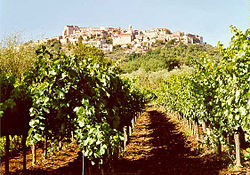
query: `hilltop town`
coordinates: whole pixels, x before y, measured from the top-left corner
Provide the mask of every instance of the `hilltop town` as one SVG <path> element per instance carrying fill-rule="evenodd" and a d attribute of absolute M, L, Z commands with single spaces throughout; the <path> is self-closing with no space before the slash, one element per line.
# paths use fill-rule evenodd
<path fill-rule="evenodd" d="M 52 37 L 54 38 L 47 38 L 39 41 L 39 43 L 49 41 L 47 40 L 55 39 L 59 40 L 63 44 L 69 43 L 73 44 L 79 41 L 88 45 L 94 46 L 99 48 L 105 52 L 112 52 L 115 46 L 119 46 L 123 48 L 128 48 L 132 51 L 137 52 L 144 52 L 148 50 L 152 45 L 158 41 L 165 43 L 169 41 L 181 42 L 185 44 L 192 44 L 196 43 L 203 44 L 203 37 L 198 35 L 188 34 L 181 32 L 177 31 L 172 33 L 169 29 L 163 28 L 157 28 L 150 30 L 134 30 L 131 24 L 128 29 L 123 29 L 119 27 L 115 28 L 111 27 L 81 27 L 70 25 L 66 25 L 62 33 L 62 36 Z"/>

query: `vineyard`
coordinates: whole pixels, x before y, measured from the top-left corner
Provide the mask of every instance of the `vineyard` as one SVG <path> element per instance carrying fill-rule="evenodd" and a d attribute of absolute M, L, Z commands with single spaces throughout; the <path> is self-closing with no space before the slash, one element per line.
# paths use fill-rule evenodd
<path fill-rule="evenodd" d="M 9 135 L 22 135 L 23 145 L 31 146 L 33 155 L 33 164 L 36 164 L 36 147 L 40 142 L 44 142 L 44 158 L 61 148 L 63 142 L 70 142 L 76 139 L 85 156 L 93 164 L 105 164 L 118 156 L 120 143 L 123 139 L 123 127 L 129 125 L 132 119 L 143 109 L 145 102 L 142 93 L 130 84 L 128 80 L 122 79 L 118 76 L 119 70 L 116 65 L 110 65 L 95 58 L 78 53 L 73 56 L 51 54 L 44 46 L 40 46 L 37 50 L 37 60 L 33 68 L 26 72 L 21 79 L 15 79 L 15 77 L 7 74 L 1 74 L 1 134 L 6 137 L 5 154 L 7 162 L 9 153 Z M 8 162 L 6 164 L 6 173 L 8 173 Z"/>
<path fill-rule="evenodd" d="M 174 70 L 156 91 L 157 97 L 157 102 L 162 105 L 166 106 L 167 109 L 177 113 L 182 121 L 191 126 L 197 136 L 197 139 L 201 139 L 209 147 L 215 147 L 217 154 L 221 154 L 222 147 L 226 147 L 238 167 L 242 167 L 241 158 L 241 147 L 246 149 L 244 160 L 249 160 L 249 155 L 250 117 L 250 61 L 249 56 L 250 42 L 249 38 L 250 30 L 248 30 L 244 33 L 232 26 L 231 29 L 234 34 L 229 47 L 225 49 L 219 44 L 219 49 L 223 58 L 218 61 L 212 60 L 205 56 L 199 62 L 194 59 L 194 69 L 183 71 Z"/>
<path fill-rule="evenodd" d="M 220 58 L 205 54 L 198 59 L 188 59 L 188 67 L 166 70 L 167 74 L 154 86 L 148 84 L 144 86 L 135 74 L 132 79 L 121 75 L 120 62 L 114 62 L 107 59 L 102 52 L 95 48 L 78 43 L 69 53 L 64 52 L 58 45 L 40 45 L 32 55 L 32 64 L 24 69 L 18 69 L 12 64 L 2 64 L 0 70 L 0 83 L 1 87 L 0 102 L 1 135 L 0 142 L 0 154 L 5 166 L 4 174 L 10 174 L 9 162 L 15 154 L 22 152 L 23 164 L 23 171 L 26 172 L 26 152 L 30 152 L 32 165 L 35 166 L 62 152 L 76 158 L 79 153 L 81 157 L 81 172 L 88 172 L 88 168 L 96 169 L 102 174 L 106 171 L 115 170 L 148 174 L 153 169 L 155 173 L 192 173 L 200 165 L 200 171 L 210 171 L 205 165 L 211 166 L 212 174 L 222 168 L 226 168 L 220 165 L 217 169 L 212 167 L 216 166 L 216 162 L 201 164 L 205 160 L 189 149 L 185 148 L 186 140 L 181 134 L 173 134 L 178 122 L 189 129 L 196 143 L 198 154 L 205 150 L 214 150 L 219 158 L 225 151 L 231 162 L 231 169 L 245 170 L 249 167 L 250 147 L 249 143 L 250 139 L 250 48 L 249 29 L 244 33 L 234 27 L 230 27 L 234 35 L 228 48 L 224 48 L 219 42 Z M 150 108 L 144 113 L 148 103 L 152 103 L 156 106 L 163 107 L 168 116 L 178 117 L 175 121 Z M 1 49 L 1 62 L 6 56 L 9 51 L 6 47 Z M 172 160 L 186 166 L 183 170 L 175 164 L 170 165 L 168 161 Z M 153 148 L 157 149 L 155 154 L 156 160 L 150 157 Z M 150 137 L 156 139 L 151 142 L 145 142 Z M 165 148 L 170 151 L 164 152 L 158 147 Z M 142 163 L 148 164 L 144 172 Z M 189 160 L 185 155 L 194 156 Z M 67 148 L 75 153 L 67 152 Z"/>

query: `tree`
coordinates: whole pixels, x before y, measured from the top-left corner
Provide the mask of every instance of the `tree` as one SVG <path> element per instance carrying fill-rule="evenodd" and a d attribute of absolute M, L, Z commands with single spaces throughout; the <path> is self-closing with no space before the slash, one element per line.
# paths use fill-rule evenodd
<path fill-rule="evenodd" d="M 82 43 L 83 41 L 83 37 L 81 35 L 78 39 L 78 43 Z"/>
<path fill-rule="evenodd" d="M 106 38 L 106 43 L 109 44 L 113 44 L 113 39 L 110 37 L 106 37 L 105 40 Z"/>
<path fill-rule="evenodd" d="M 9 36 L 2 40 L 0 44 L 0 68 L 3 74 L 4 73 L 9 73 L 14 75 L 19 78 L 21 78 L 24 73 L 32 67 L 35 61 L 35 54 L 36 44 L 32 43 L 28 43 L 26 44 L 22 43 L 20 38 L 21 38 L 20 34 L 14 34 L 13 36 Z"/>

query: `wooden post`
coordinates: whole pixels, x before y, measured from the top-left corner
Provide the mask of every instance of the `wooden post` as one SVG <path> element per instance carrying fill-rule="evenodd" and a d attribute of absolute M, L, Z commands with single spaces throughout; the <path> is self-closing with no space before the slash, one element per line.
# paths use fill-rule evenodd
<path fill-rule="evenodd" d="M 181 119 L 181 114 L 180 113 L 176 113 L 178 114 L 176 115 L 178 120 L 180 121 Z"/>
<path fill-rule="evenodd" d="M 189 123 L 191 132 L 194 136 L 194 122 L 191 118 L 189 121 Z"/>
<path fill-rule="evenodd" d="M 191 128 L 190 124 L 191 124 L 189 119 L 187 119 L 187 125 L 189 129 Z"/>
<path fill-rule="evenodd" d="M 202 133 L 201 131 L 202 135 L 202 141 L 206 140 L 205 139 L 204 133 L 205 135 L 206 133 L 206 127 L 207 129 L 205 121 L 202 121 L 201 126 L 202 124 Z"/>
<path fill-rule="evenodd" d="M 59 144 L 59 149 L 62 149 L 62 141 L 60 139 Z"/>
<path fill-rule="evenodd" d="M 86 174 L 85 173 L 85 166 L 84 153 L 84 148 L 82 151 L 82 175 Z"/>
<path fill-rule="evenodd" d="M 32 165 L 34 166 L 36 163 L 36 145 L 33 143 L 31 147 L 32 155 Z"/>
<path fill-rule="evenodd" d="M 202 129 L 204 133 L 206 132 L 206 128 L 207 128 L 205 121 L 202 121 Z"/>
<path fill-rule="evenodd" d="M 102 167 L 101 168 L 101 175 L 104 175 L 104 171 Z"/>
<path fill-rule="evenodd" d="M 183 118 L 183 114 L 180 114 L 179 118 L 180 122 Z"/>
<path fill-rule="evenodd" d="M 127 133 L 127 126 L 125 126 L 123 127 L 124 137 L 124 145 L 123 143 L 124 150 L 125 150 L 128 138 Z"/>
<path fill-rule="evenodd" d="M 231 143 L 230 140 L 230 136 L 227 132 L 226 136 L 226 140 L 228 145 Z"/>
<path fill-rule="evenodd" d="M 129 126 L 129 136 L 133 135 L 132 134 L 132 128 L 133 127 Z"/>
<path fill-rule="evenodd" d="M 8 174 L 9 174 L 9 146 L 10 144 L 9 135 L 6 135 L 6 139 L 5 152 L 6 156 L 5 169 L 5 173 Z"/>
<path fill-rule="evenodd" d="M 26 169 L 26 140 L 27 136 L 25 135 L 23 135 L 22 142 L 23 156 L 23 171 L 27 170 Z"/>
<path fill-rule="evenodd" d="M 184 121 L 185 119 L 185 127 L 188 127 L 188 120 L 185 116 Z"/>
<path fill-rule="evenodd" d="M 216 154 L 220 155 L 221 153 L 221 143 L 219 139 L 219 137 L 217 141 L 218 141 L 218 142 L 216 146 Z"/>
<path fill-rule="evenodd" d="M 199 125 L 197 121 L 195 123 L 195 130 L 196 134 L 196 138 L 199 142 L 200 136 L 199 129 Z"/>
<path fill-rule="evenodd" d="M 75 141 L 74 140 L 74 133 L 75 132 L 71 131 L 71 142 Z"/>
<path fill-rule="evenodd" d="M 87 175 L 91 175 L 91 168 L 92 167 L 88 166 L 88 172 L 89 174 Z"/>
<path fill-rule="evenodd" d="M 193 120 L 191 120 L 190 124 L 191 122 L 191 130 L 194 136 L 195 134 L 195 121 Z"/>
<path fill-rule="evenodd" d="M 44 139 L 45 139 L 44 152 L 44 158 L 47 159 L 47 135 L 45 133 Z"/>
<path fill-rule="evenodd" d="M 236 166 L 241 167 L 241 163 L 240 152 L 240 136 L 239 131 L 236 131 L 234 134 L 235 145 L 236 153 Z"/>
<path fill-rule="evenodd" d="M 59 150 L 62 149 L 62 138 L 63 137 L 59 136 Z"/>
<path fill-rule="evenodd" d="M 133 117 L 131 121 L 132 128 L 134 128 L 135 122 Z"/>
<path fill-rule="evenodd" d="M 188 120 L 189 128 L 190 129 L 192 136 L 193 134 L 192 125 L 192 121 L 190 119 Z"/>

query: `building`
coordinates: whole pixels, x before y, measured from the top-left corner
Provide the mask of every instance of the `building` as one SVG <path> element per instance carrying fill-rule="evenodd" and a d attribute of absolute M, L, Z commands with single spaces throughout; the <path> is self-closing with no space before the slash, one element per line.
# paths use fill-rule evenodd
<path fill-rule="evenodd" d="M 132 34 L 131 34 L 125 33 L 127 34 L 117 34 L 119 35 L 112 38 L 113 40 L 113 45 L 124 45 L 131 44 L 133 39 Z"/>
<path fill-rule="evenodd" d="M 80 41 L 99 48 L 106 51 L 111 51 L 115 45 L 120 45 L 123 47 L 127 47 L 129 43 L 132 47 L 134 49 L 146 50 L 158 40 L 165 42 L 173 40 L 177 42 L 181 42 L 185 44 L 193 44 L 197 43 L 199 44 L 203 43 L 203 37 L 198 35 L 188 34 L 184 34 L 186 33 L 178 31 L 171 33 L 170 29 L 162 28 L 155 28 L 151 30 L 134 30 L 132 26 L 133 25 L 129 25 L 128 29 L 123 29 L 119 27 L 114 28 L 112 27 L 81 27 L 70 25 L 66 25 L 63 30 L 62 36 L 56 38 L 63 44 L 71 43 L 73 44 Z M 53 38 L 47 38 L 39 41 L 40 42 L 45 42 Z"/>

